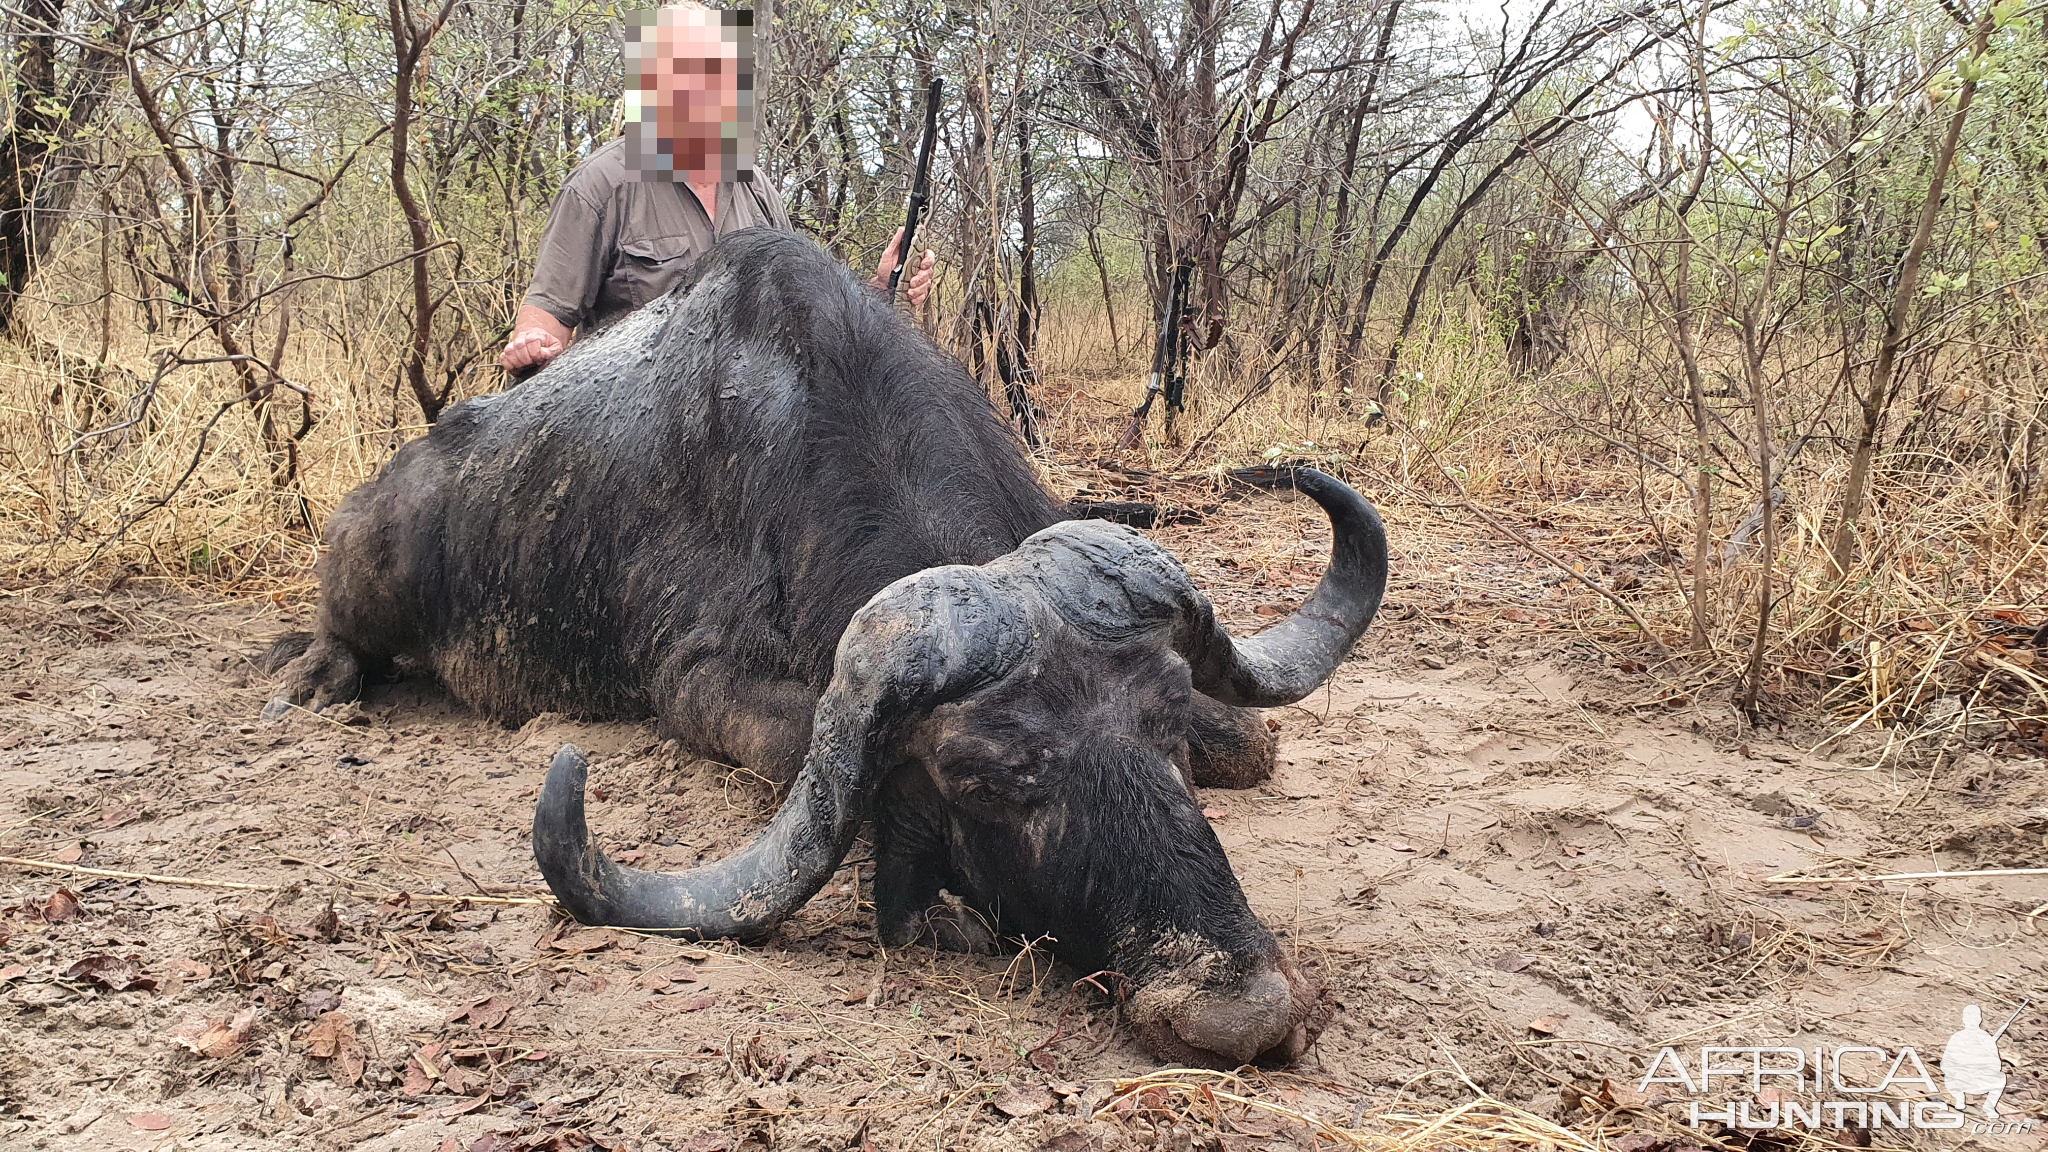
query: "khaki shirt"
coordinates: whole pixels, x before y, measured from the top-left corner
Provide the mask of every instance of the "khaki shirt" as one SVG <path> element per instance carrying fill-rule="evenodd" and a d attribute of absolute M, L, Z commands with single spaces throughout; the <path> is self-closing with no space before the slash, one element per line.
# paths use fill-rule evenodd
<path fill-rule="evenodd" d="M 541 241 L 534 277 L 525 301 L 584 334 L 600 329 L 668 292 L 720 235 L 748 227 L 792 228 L 774 185 L 763 179 L 722 183 L 718 188 L 715 226 L 694 192 L 683 182 L 633 180 L 626 168 L 625 140 L 619 137 L 599 148 L 573 172 L 554 205 Z"/>

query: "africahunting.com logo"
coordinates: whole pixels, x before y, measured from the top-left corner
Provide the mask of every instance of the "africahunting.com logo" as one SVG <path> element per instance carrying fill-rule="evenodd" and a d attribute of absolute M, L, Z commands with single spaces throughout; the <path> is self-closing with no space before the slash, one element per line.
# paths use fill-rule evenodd
<path fill-rule="evenodd" d="M 1951 1035 L 1938 1062 L 1943 1082 L 1938 1086 L 1915 1048 L 1903 1047 L 1894 1054 L 1877 1047 L 1705 1046 L 1691 1066 L 1674 1047 L 1661 1048 L 1638 1089 L 1648 1093 L 1653 1085 L 1671 1085 L 1697 1097 L 1746 1088 L 1752 1098 L 1690 1104 L 1689 1121 L 1694 1128 L 1707 1121 L 1745 1130 L 1802 1128 L 1960 1130 L 1972 1135 L 2031 1133 L 2037 1120 L 1999 1115 L 1998 1102 L 2007 1084 L 1997 1041 L 2031 1001 L 2017 1008 L 1994 1033 L 1984 1030 L 1980 1007 L 1968 1004 L 1961 1013 L 1962 1028 Z M 1791 1099 L 1793 1093 L 1822 1099 Z"/>

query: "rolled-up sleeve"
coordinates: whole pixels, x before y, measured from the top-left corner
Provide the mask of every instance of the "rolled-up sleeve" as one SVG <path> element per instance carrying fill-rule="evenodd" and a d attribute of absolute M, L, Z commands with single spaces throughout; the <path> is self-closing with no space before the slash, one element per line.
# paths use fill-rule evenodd
<path fill-rule="evenodd" d="M 600 206 L 590 204 L 573 180 L 556 199 L 540 243 L 533 279 L 524 303 L 543 309 L 569 328 L 583 328 L 590 321 L 608 270 L 607 257 L 616 249 L 616 220 Z"/>

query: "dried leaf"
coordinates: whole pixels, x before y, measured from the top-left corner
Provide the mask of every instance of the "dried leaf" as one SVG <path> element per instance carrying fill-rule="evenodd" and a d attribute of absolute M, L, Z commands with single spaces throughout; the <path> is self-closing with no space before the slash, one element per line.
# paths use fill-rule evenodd
<path fill-rule="evenodd" d="M 554 941 L 548 946 L 555 951 L 576 954 L 588 953 L 610 947 L 617 943 L 617 934 L 607 929 L 586 929 Z"/>
<path fill-rule="evenodd" d="M 470 1113 L 489 1103 L 491 1098 L 487 1093 L 465 1102 L 446 1105 L 421 1114 L 423 1119 L 445 1119 Z"/>
<path fill-rule="evenodd" d="M 1526 954 L 1510 953 L 1495 958 L 1492 963 L 1494 968 L 1500 971 L 1511 973 L 1519 972 L 1527 968 L 1535 962 L 1535 957 Z"/>
<path fill-rule="evenodd" d="M 1568 1017 L 1563 1014 L 1554 1014 L 1540 1017 L 1530 1022 L 1528 1026 L 1529 1030 L 1544 1035 L 1554 1035 L 1560 1032 L 1564 1022 Z"/>
<path fill-rule="evenodd" d="M 174 1120 L 165 1114 L 157 1113 L 142 1113 L 130 1115 L 129 1121 L 133 1127 L 146 1131 L 165 1131 L 173 1126 Z"/>
<path fill-rule="evenodd" d="M 310 1056 L 322 1059 L 333 1059 L 339 1053 L 344 1035 L 352 1037 L 354 1033 L 353 1024 L 344 1013 L 330 1011 L 319 1018 L 307 1034 L 305 1038 Z"/>
<path fill-rule="evenodd" d="M 313 921 L 310 926 L 312 937 L 326 943 L 338 943 L 341 938 L 341 923 L 335 908 L 334 901 L 331 897 L 326 907 Z"/>
<path fill-rule="evenodd" d="M 672 998 L 660 1002 L 663 1011 L 686 1012 L 694 1012 L 712 1007 L 716 1002 L 716 995 L 704 994 L 676 1001 Z"/>
<path fill-rule="evenodd" d="M 329 1074 L 338 1082 L 351 1085 L 361 1082 L 367 1061 L 366 1053 L 357 1035 L 355 1026 L 348 1016 L 338 1011 L 330 1011 L 319 1017 L 307 1035 L 309 1054 L 315 1058 L 335 1060 Z"/>
<path fill-rule="evenodd" d="M 1664 1095 L 1661 1086 L 1656 1094 L 1646 1094 L 1624 1083 L 1619 1083 L 1603 1078 L 1599 1099 L 1604 1103 L 1616 1108 L 1641 1108 Z"/>
<path fill-rule="evenodd" d="M 299 1011 L 304 1018 L 313 1019 L 334 1011 L 340 1006 L 341 993 L 333 989 L 314 989 L 301 996 L 299 1002 Z"/>
<path fill-rule="evenodd" d="M 224 1021 L 213 1020 L 192 1022 L 175 1031 L 169 1041 L 204 1057 L 222 1060 L 230 1059 L 240 1052 L 257 1015 L 257 1008 L 251 1007 L 238 1012 L 232 1019 Z"/>
<path fill-rule="evenodd" d="M 424 1095 L 430 1091 L 434 1081 L 443 1078 L 445 1060 L 443 1054 L 446 1048 L 438 1043 L 428 1043 L 417 1050 L 409 1060 L 405 1071 L 404 1092 L 412 1096 Z"/>
<path fill-rule="evenodd" d="M 503 1024 L 515 1004 L 508 998 L 496 995 L 473 1002 L 449 1018 L 448 1023 L 455 1023 L 466 1019 L 479 1028 L 496 1028 Z"/>
<path fill-rule="evenodd" d="M 84 856 L 84 846 L 80 843 L 73 843 L 60 850 L 54 855 L 53 859 L 60 863 L 72 864 L 78 862 Z"/>
<path fill-rule="evenodd" d="M 74 980 L 85 980 L 108 990 L 118 992 L 134 989 L 153 990 L 158 985 L 155 979 L 141 975 L 139 971 L 139 956 L 131 956 L 125 959 L 109 954 L 96 954 L 81 959 L 65 970 L 62 978 Z"/>
<path fill-rule="evenodd" d="M 0 968 L 0 984 L 25 976 L 28 970 L 25 966 L 17 964 Z"/>
<path fill-rule="evenodd" d="M 993 1106 L 1004 1115 L 1014 1119 L 1039 1115 L 1052 1109 L 1057 1104 L 1053 1094 L 1044 1087 L 1035 1085 L 1022 1085 L 1012 1082 L 999 1090 L 992 1101 Z"/>
<path fill-rule="evenodd" d="M 48 923 L 61 923 L 71 920 L 79 914 L 80 902 L 76 894 L 67 888 L 60 888 L 49 899 L 42 910 L 41 918 Z"/>
<path fill-rule="evenodd" d="M 191 959 L 181 959 L 172 963 L 172 972 L 180 978 L 193 981 L 202 981 L 211 977 L 213 971 L 210 966 Z"/>
<path fill-rule="evenodd" d="M 686 971 L 667 971 L 655 970 L 644 973 L 632 981 L 633 986 L 658 994 L 679 992 L 685 990 L 678 985 L 694 982 L 694 975 Z"/>

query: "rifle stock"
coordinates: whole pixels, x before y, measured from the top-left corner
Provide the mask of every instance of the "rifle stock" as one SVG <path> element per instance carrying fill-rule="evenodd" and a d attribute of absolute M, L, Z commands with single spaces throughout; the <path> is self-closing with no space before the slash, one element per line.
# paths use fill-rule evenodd
<path fill-rule="evenodd" d="M 1180 352 L 1180 339 L 1191 267 L 1186 261 L 1176 260 L 1165 308 L 1157 337 L 1144 402 L 1134 410 L 1117 444 L 1118 449 L 1134 448 L 1142 438 L 1144 424 L 1156 399 L 1166 392 L 1169 375 L 1173 372 Z M 1179 397 L 1169 397 L 1169 404 L 1175 404 Z"/>

